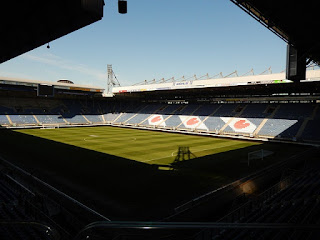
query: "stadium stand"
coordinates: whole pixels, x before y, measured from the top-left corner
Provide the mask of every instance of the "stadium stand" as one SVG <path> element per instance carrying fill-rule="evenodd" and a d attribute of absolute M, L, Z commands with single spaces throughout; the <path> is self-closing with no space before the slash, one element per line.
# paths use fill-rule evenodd
<path fill-rule="evenodd" d="M 166 119 L 165 122 L 166 127 L 170 127 L 175 128 L 179 125 L 181 124 L 181 120 L 178 115 L 174 115 L 170 116 L 167 116 L 167 120 L 166 118 L 163 119 Z"/>
<path fill-rule="evenodd" d="M 149 104 L 151 105 L 146 105 L 143 107 L 142 107 L 140 111 L 127 121 L 128 124 L 139 124 L 145 121 L 150 115 L 151 114 L 155 112 L 160 106 L 157 104 Z"/>
<path fill-rule="evenodd" d="M 79 100 L 53 100 L 38 101 L 35 99 L 30 99 L 26 102 L 24 98 L 15 98 L 15 102 L 9 101 L 0 101 L 0 122 L 3 127 L 37 127 L 48 125 L 80 125 L 101 124 L 132 125 L 144 127 L 161 128 L 180 130 L 188 130 L 217 134 L 236 135 L 241 136 L 263 138 L 274 138 L 295 141 L 310 141 L 312 142 L 320 140 L 317 123 L 320 118 L 317 104 L 286 103 L 270 104 L 261 103 L 249 104 L 224 103 L 208 104 L 155 104 L 139 103 L 135 102 L 128 105 L 117 103 L 107 105 L 104 101 L 86 102 Z"/>
<path fill-rule="evenodd" d="M 320 220 L 320 209 L 318 205 L 319 199 L 319 180 L 320 172 L 314 169 L 310 169 L 298 174 L 294 174 L 269 189 L 253 201 L 250 201 L 221 219 L 221 222 L 254 223 L 280 223 L 318 224 Z M 283 239 L 284 237 L 287 239 L 315 239 L 318 237 L 318 233 L 307 232 L 303 233 L 295 231 L 285 233 L 278 231 L 274 232 L 270 231 L 266 232 L 262 231 L 242 230 L 223 230 L 211 239 L 255 239 L 259 238 L 264 239 Z"/>
<path fill-rule="evenodd" d="M 0 176 L 0 221 L 2 222 L 0 225 L 0 233 L 1 239 L 40 239 L 52 239 L 60 237 L 51 224 L 47 222 L 43 215 L 45 214 L 36 206 L 40 202 L 34 203 L 29 200 L 35 196 L 31 191 L 19 189 L 22 185 L 17 185 L 16 181 L 9 177 L 7 174 L 1 173 Z M 15 188 L 13 184 L 16 184 Z"/>
<path fill-rule="evenodd" d="M 29 173 L 11 163 L 0 156 L 0 239 L 16 240 L 35 239 L 49 240 L 70 239 L 90 222 L 100 220 L 109 220 L 81 203 Z"/>
<path fill-rule="evenodd" d="M 215 104 L 211 104 L 209 105 L 202 105 L 198 108 L 195 110 L 193 114 L 197 116 L 209 116 L 215 112 L 220 106 L 220 105 Z"/>

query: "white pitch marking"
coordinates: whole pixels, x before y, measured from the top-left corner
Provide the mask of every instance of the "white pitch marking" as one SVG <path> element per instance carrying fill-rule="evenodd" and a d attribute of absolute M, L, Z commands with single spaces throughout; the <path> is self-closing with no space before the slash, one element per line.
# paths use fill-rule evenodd
<path fill-rule="evenodd" d="M 192 153 L 195 153 L 204 151 L 217 149 L 222 148 L 229 146 L 231 146 L 235 144 L 228 145 L 230 144 L 219 147 L 204 149 L 203 149 L 196 151 L 192 151 Z M 161 159 L 167 158 L 173 156 L 171 153 L 171 156 L 168 156 L 157 158 L 144 161 L 140 161 L 143 162 L 149 162 Z"/>
<path fill-rule="evenodd" d="M 100 137 L 97 135 L 89 135 L 89 137 Z M 86 140 L 88 139 L 84 138 L 84 141 L 87 141 L 91 139 Z"/>

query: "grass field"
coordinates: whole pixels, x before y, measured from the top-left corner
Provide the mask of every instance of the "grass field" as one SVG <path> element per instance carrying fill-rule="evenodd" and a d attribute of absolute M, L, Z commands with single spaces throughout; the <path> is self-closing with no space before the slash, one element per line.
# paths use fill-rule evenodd
<path fill-rule="evenodd" d="M 13 162 L 17 165 L 102 213 L 114 220 L 149 220 L 172 213 L 173 209 L 189 200 L 214 189 L 230 183 L 256 171 L 304 150 L 307 147 L 289 144 L 247 141 L 172 133 L 105 126 L 93 127 L 64 128 L 56 129 L 0 129 L 0 155 Z M 161 169 L 152 164 L 168 165 L 173 162 L 179 146 L 189 146 L 191 151 L 196 157 L 175 165 L 175 170 L 168 168 Z M 248 167 L 247 160 L 248 152 L 264 149 L 273 152 L 274 154 Z"/>
<path fill-rule="evenodd" d="M 179 146 L 188 146 L 190 150 L 196 157 L 200 157 L 261 144 L 258 142 L 254 142 L 234 140 L 190 135 L 175 134 L 171 133 L 152 131 L 144 131 L 133 129 L 123 128 L 119 128 L 104 126 L 106 127 L 67 128 L 53 129 L 33 129 L 17 130 L 18 132 L 56 141 L 67 144 L 104 153 L 142 162 L 150 164 L 156 164 L 167 165 L 173 162 Z"/>

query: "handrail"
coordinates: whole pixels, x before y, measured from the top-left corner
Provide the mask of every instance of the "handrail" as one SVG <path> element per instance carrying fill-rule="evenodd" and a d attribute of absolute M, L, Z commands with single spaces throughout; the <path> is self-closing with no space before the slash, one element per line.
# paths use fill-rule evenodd
<path fill-rule="evenodd" d="M 235 213 L 240 213 L 242 209 L 243 210 L 252 208 L 252 206 L 258 206 L 262 204 L 266 199 L 284 189 L 287 188 L 292 180 L 293 176 L 288 176 L 288 177 L 282 180 L 269 188 L 265 191 L 258 195 L 257 198 L 251 200 L 247 202 L 239 207 L 235 209 L 225 216 L 218 220 L 218 222 L 227 222 L 231 221 L 228 219 L 233 219 L 233 216 L 237 214 Z"/>
<path fill-rule="evenodd" d="M 24 226 L 33 227 L 39 229 L 45 233 L 49 238 L 50 235 L 50 239 L 57 240 L 61 239 L 61 237 L 59 233 L 54 229 L 42 223 L 37 222 L 19 221 L 0 221 L 0 226 L 5 226 L 3 225 L 12 226 L 19 226 L 17 225 Z"/>
<path fill-rule="evenodd" d="M 136 222 L 114 221 L 104 221 L 100 222 L 94 222 L 88 225 L 78 233 L 74 240 L 81 240 L 83 235 L 90 238 L 90 234 L 94 234 L 97 235 L 98 231 L 102 229 L 107 231 L 118 230 L 137 230 L 141 235 L 141 231 L 150 234 L 153 230 L 155 234 L 159 234 L 159 230 L 171 230 L 180 231 L 193 230 L 198 230 L 199 231 L 207 229 L 208 230 L 230 229 L 247 230 L 245 229 L 258 230 L 293 230 L 316 231 L 320 231 L 320 225 L 314 224 L 306 224 L 284 223 L 231 223 L 209 222 Z"/>
<path fill-rule="evenodd" d="M 43 186 L 51 190 L 57 194 L 61 196 L 84 209 L 99 217 L 104 220 L 109 221 L 111 220 L 96 211 L 92 209 L 75 199 L 45 182 L 28 172 L 10 162 L 5 159 L 1 156 L 0 155 L 0 160 L 7 165 L 8 165 L 23 174 L 30 177 L 34 180 L 39 183 Z"/>
<path fill-rule="evenodd" d="M 306 150 L 302 152 L 289 157 L 286 159 L 280 162 L 278 162 L 272 165 L 251 174 L 250 175 L 235 181 L 229 184 L 204 194 L 192 199 L 189 201 L 175 208 L 175 213 L 168 217 L 164 219 L 165 221 L 170 219 L 192 208 L 197 205 L 198 205 L 207 200 L 215 194 L 216 194 L 223 190 L 223 191 L 227 191 L 228 189 L 232 189 L 249 180 L 257 177 L 260 176 L 265 173 L 286 163 L 291 159 L 293 159 L 299 157 L 304 154 L 315 149 L 311 148 Z"/>
<path fill-rule="evenodd" d="M 80 232 L 90 229 L 98 227 L 103 227 L 113 229 L 160 229 L 201 229 L 205 228 L 232 229 L 282 229 L 313 230 L 320 230 L 320 225 L 316 224 L 307 224 L 285 223 L 242 223 L 208 222 L 141 222 L 119 221 L 102 221 L 89 224 L 82 230 Z"/>

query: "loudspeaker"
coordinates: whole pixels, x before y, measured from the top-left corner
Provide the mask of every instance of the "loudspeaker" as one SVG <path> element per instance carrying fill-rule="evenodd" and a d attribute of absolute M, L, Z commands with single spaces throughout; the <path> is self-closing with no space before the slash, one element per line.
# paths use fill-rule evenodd
<path fill-rule="evenodd" d="M 127 12 L 127 1 L 121 0 L 119 0 L 118 3 L 118 10 L 120 14 L 126 14 Z"/>
<path fill-rule="evenodd" d="M 287 54 L 286 73 L 286 79 L 292 80 L 296 82 L 300 82 L 298 81 L 303 80 L 306 78 L 306 57 L 302 55 L 300 50 L 288 44 L 287 47 Z"/>

